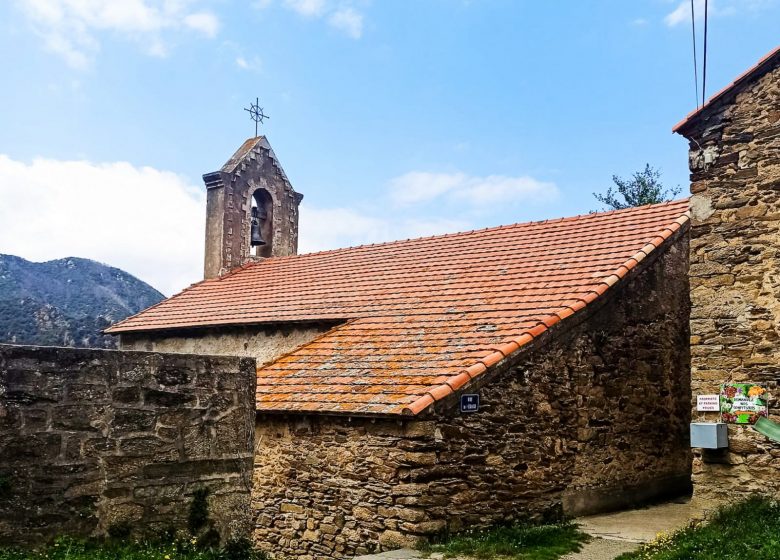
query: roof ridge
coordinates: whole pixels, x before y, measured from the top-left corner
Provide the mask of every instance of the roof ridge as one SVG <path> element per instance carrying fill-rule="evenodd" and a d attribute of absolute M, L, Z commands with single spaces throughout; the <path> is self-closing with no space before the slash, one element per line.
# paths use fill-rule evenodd
<path fill-rule="evenodd" d="M 492 248 L 497 245 L 501 245 L 497 236 L 490 241 L 483 239 L 479 239 L 472 242 L 472 247 L 478 247 L 478 251 L 471 251 L 471 255 L 479 253 L 492 254 Z M 533 246 L 540 249 L 546 246 L 553 245 L 555 241 L 562 238 L 567 239 L 571 237 L 571 232 L 568 234 L 555 234 L 551 233 L 544 236 L 544 241 Z M 403 250 L 395 251 L 393 254 L 397 255 L 409 253 L 413 249 L 404 248 Z M 301 255 L 301 257 L 310 256 L 319 256 L 330 252 L 330 251 L 320 253 L 313 253 Z M 589 241 L 589 245 L 599 246 L 598 237 Z M 614 227 L 603 229 L 610 231 L 621 229 Z M 431 248 L 425 247 L 425 251 L 436 252 Z M 402 242 L 391 242 L 403 247 Z M 634 233 L 624 233 L 623 237 L 632 235 Z M 491 228 L 492 231 L 499 233 L 498 229 Z M 418 253 L 424 249 L 419 249 L 414 253 Z M 419 238 L 422 240 L 427 240 L 431 238 Z M 367 258 L 371 258 L 370 254 Z"/>
<path fill-rule="evenodd" d="M 319 255 L 376 247 L 407 243 L 411 241 L 419 241 L 469 235 L 479 232 L 499 230 L 532 225 L 566 221 L 574 221 L 586 218 L 606 216 L 618 213 L 631 213 L 652 208 L 661 208 L 667 206 L 688 203 L 689 197 L 679 199 L 633 207 L 596 212 L 592 212 L 567 216 L 507 224 L 469 230 L 417 237 L 356 245 L 292 255 L 270 257 L 250 264 L 257 264 L 268 263 Z"/>
<path fill-rule="evenodd" d="M 502 361 L 545 333 L 554 325 L 573 315 L 597 299 L 626 276 L 634 268 L 654 251 L 659 248 L 677 231 L 690 221 L 691 214 L 690 210 L 663 229 L 662 233 L 652 238 L 649 242 L 611 273 L 596 283 L 597 288 L 588 291 L 584 297 L 578 298 L 573 305 L 568 305 L 541 320 L 533 327 L 522 332 L 517 338 L 503 345 L 464 369 L 461 373 L 439 385 L 428 390 L 424 395 L 401 410 L 402 415 L 413 416 L 418 414 L 435 402 L 455 393 L 469 382 L 484 373 L 491 367 Z"/>

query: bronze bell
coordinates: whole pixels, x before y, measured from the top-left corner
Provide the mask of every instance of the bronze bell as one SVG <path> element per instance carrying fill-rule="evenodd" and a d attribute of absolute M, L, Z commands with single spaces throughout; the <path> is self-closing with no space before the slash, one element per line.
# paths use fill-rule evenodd
<path fill-rule="evenodd" d="M 251 239 L 250 243 L 252 247 L 261 246 L 266 244 L 261 235 L 260 228 L 259 220 L 257 214 L 257 209 L 253 207 L 252 211 L 251 228 Z"/>

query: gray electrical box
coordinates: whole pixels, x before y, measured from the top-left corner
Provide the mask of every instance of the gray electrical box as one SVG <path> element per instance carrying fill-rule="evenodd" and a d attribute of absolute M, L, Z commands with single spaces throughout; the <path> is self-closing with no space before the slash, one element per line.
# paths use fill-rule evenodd
<path fill-rule="evenodd" d="M 690 428 L 691 448 L 715 449 L 728 448 L 728 431 L 726 423 L 691 423 Z"/>

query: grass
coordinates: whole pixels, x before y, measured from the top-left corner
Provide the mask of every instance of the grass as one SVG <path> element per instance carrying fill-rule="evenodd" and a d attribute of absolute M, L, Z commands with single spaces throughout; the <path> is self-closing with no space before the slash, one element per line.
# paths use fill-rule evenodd
<path fill-rule="evenodd" d="M 264 560 L 268 557 L 263 553 L 253 549 L 249 541 L 243 540 L 229 543 L 223 548 L 200 547 L 195 539 L 190 540 L 146 541 L 114 540 L 79 540 L 68 538 L 59 538 L 51 544 L 34 550 L 19 548 L 0 548 L 0 560 Z"/>
<path fill-rule="evenodd" d="M 621 555 L 617 560 L 740 560 L 744 559 L 757 560 L 776 560 L 780 558 L 780 502 L 757 496 L 731 506 L 721 509 L 707 524 L 693 525 L 669 535 L 661 535 L 654 541 L 643 546 L 637 551 Z"/>
<path fill-rule="evenodd" d="M 422 551 L 427 553 L 442 552 L 446 557 L 465 556 L 481 559 L 503 558 L 522 560 L 555 560 L 568 553 L 580 550 L 581 546 L 589 537 L 580 531 L 575 524 L 568 522 L 540 525 L 518 525 L 480 530 L 467 531 L 447 538 L 442 543 L 425 545 Z"/>

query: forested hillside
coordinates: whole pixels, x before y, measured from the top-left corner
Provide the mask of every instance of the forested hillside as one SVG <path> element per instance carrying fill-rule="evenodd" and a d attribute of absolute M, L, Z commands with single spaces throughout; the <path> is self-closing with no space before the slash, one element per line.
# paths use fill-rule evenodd
<path fill-rule="evenodd" d="M 102 329 L 163 299 L 162 294 L 139 279 L 119 269 L 86 259 L 72 257 L 41 263 L 34 263 L 18 257 L 0 254 L 0 342 L 24 344 L 109 348 L 117 346 L 115 337 L 101 334 Z"/>

